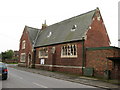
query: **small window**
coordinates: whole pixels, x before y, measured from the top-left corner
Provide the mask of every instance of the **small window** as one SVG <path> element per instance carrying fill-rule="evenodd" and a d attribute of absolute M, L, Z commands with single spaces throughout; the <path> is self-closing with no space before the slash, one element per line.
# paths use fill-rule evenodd
<path fill-rule="evenodd" d="M 74 44 L 67 44 L 69 45 L 65 45 L 61 47 L 61 57 L 77 57 L 77 46 Z"/>
<path fill-rule="evenodd" d="M 26 54 L 25 53 L 21 53 L 20 58 L 20 62 L 25 62 L 26 56 Z"/>
<path fill-rule="evenodd" d="M 22 49 L 26 49 L 25 48 L 26 41 L 24 39 L 22 42 Z"/>
<path fill-rule="evenodd" d="M 40 48 L 39 54 L 39 58 L 48 58 L 48 48 Z"/>

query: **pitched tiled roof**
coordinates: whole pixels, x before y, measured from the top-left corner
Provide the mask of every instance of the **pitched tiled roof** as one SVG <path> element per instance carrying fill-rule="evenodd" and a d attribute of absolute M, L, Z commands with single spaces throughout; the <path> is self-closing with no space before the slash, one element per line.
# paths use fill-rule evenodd
<path fill-rule="evenodd" d="M 40 29 L 37 29 L 32 27 L 26 26 L 26 30 L 28 31 L 29 38 L 32 44 L 34 44 L 37 34 Z"/>
<path fill-rule="evenodd" d="M 93 16 L 94 16 L 96 10 L 92 10 L 92 11 L 82 14 L 78 16 L 73 17 L 69 19 L 63 21 L 49 26 L 43 30 L 41 30 L 38 36 L 37 40 L 35 44 L 35 47 L 50 45 L 55 44 L 63 43 L 72 41 L 81 40 L 83 36 L 84 38 L 85 36 L 90 24 L 91 24 Z"/>

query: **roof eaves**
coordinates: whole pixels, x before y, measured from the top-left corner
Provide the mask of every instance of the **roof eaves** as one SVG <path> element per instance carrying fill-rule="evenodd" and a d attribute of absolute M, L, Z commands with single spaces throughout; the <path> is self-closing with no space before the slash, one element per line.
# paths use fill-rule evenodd
<path fill-rule="evenodd" d="M 52 44 L 46 44 L 39 46 L 34 46 L 34 48 L 43 47 L 55 45 L 62 44 L 71 43 L 75 42 L 82 41 L 82 39 L 80 40 L 76 40 L 64 42 L 59 42 Z"/>
<path fill-rule="evenodd" d="M 98 47 L 86 48 L 88 50 L 100 50 L 113 49 L 120 49 L 120 48 L 111 46 L 107 46 L 109 47 Z"/>

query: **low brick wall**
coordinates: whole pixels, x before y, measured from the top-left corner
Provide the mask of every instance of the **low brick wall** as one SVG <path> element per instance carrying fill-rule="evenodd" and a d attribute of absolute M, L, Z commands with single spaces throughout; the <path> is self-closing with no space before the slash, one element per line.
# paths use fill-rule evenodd
<path fill-rule="evenodd" d="M 69 66 L 55 65 L 45 65 L 37 64 L 36 63 L 35 68 L 40 69 L 52 71 L 56 71 L 61 72 L 75 74 L 82 75 L 82 68 L 78 66 Z"/>
<path fill-rule="evenodd" d="M 52 71 L 52 68 L 48 66 L 36 65 L 35 64 L 35 68 L 45 70 Z"/>
<path fill-rule="evenodd" d="M 82 75 L 82 69 L 78 68 L 67 68 L 57 67 L 53 67 L 53 71 L 57 71 L 61 72 L 74 74 L 78 75 Z"/>
<path fill-rule="evenodd" d="M 3 62 L 8 63 L 18 63 L 18 60 L 6 60 Z"/>
<path fill-rule="evenodd" d="M 25 67 L 26 67 L 26 64 L 24 63 L 18 63 L 18 66 Z"/>

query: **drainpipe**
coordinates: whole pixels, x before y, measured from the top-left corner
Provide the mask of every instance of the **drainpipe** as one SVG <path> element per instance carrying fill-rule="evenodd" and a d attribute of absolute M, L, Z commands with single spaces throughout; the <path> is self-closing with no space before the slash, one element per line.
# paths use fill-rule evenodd
<path fill-rule="evenodd" d="M 85 48 L 84 44 L 85 40 L 83 36 L 82 39 L 82 76 L 84 74 L 84 70 L 85 62 Z"/>

